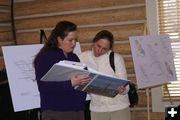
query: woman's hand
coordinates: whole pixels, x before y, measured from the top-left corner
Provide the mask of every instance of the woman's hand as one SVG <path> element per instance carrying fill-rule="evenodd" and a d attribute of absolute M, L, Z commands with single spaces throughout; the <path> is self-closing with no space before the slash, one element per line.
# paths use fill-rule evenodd
<path fill-rule="evenodd" d="M 121 94 L 126 91 L 126 87 L 122 86 L 120 86 L 116 89 L 120 92 L 118 93 Z"/>
<path fill-rule="evenodd" d="M 73 87 L 86 84 L 87 83 L 92 79 L 88 76 L 86 75 L 82 75 L 74 74 L 76 75 L 72 75 L 71 78 L 71 82 Z"/>

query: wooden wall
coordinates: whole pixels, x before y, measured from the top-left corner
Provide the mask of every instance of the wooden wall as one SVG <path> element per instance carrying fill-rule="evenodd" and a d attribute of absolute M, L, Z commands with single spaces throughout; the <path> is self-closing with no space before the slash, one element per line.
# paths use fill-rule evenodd
<path fill-rule="evenodd" d="M 12 31 L 11 18 L 11 0 L 0 0 L 0 46 L 9 45 L 10 45 L 14 44 Z M 0 68 L 3 68 L 4 67 L 4 63 L 3 60 L 1 46 L 0 49 Z"/>
<path fill-rule="evenodd" d="M 144 24 L 146 24 L 146 11 L 145 0 L 31 0 L 24 2 L 16 2 L 14 7 L 15 23 L 17 40 L 17 44 L 32 44 L 39 43 L 39 30 L 44 29 L 47 35 L 48 35 L 56 23 L 62 20 L 68 20 L 73 22 L 77 24 L 80 32 L 79 41 L 81 44 L 82 51 L 90 49 L 92 39 L 97 32 L 103 29 L 111 30 L 114 35 L 115 39 L 114 51 L 119 53 L 123 55 L 125 62 L 129 79 L 136 83 L 136 81 L 133 62 L 132 59 L 130 46 L 128 38 L 130 36 L 136 36 L 144 34 Z M 143 120 L 147 119 L 146 104 L 146 95 L 145 90 L 138 90 L 139 98 L 139 103 L 135 110 L 133 115 L 135 120 Z M 11 36 L 9 32 L 1 33 L 1 31 L 6 31 L 7 27 L 0 27 L 0 42 L 6 41 L 12 41 Z M 151 120 L 164 120 L 164 113 L 157 113 L 151 112 Z M 9 19 L 9 15 L 0 11 L 0 18 L 5 19 Z M 9 0 L 0 0 L 7 4 Z"/>

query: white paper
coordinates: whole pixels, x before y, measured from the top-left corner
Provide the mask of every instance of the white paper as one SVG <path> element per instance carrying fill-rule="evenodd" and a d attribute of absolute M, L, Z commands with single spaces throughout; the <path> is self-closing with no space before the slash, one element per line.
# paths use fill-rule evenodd
<path fill-rule="evenodd" d="M 40 102 L 39 93 L 37 85 L 35 78 L 34 68 L 32 62 L 33 61 L 35 56 L 41 48 L 43 46 L 40 44 L 36 45 L 28 45 L 8 46 L 4 46 L 2 47 L 5 64 L 7 72 L 11 95 L 14 109 L 15 112 L 18 111 L 26 110 L 40 107 Z"/>
<path fill-rule="evenodd" d="M 175 81 L 176 79 L 176 75 L 171 46 L 169 37 L 167 36 L 136 36 L 134 37 L 130 37 L 130 42 L 133 59 L 135 69 L 136 77 L 138 88 L 146 88 L 155 86 L 167 83 L 171 81 Z"/>
<path fill-rule="evenodd" d="M 38 89 L 37 84 L 35 78 L 34 68 L 33 65 L 33 61 L 35 57 L 35 56 L 39 51 L 42 48 L 43 44 L 35 44 L 33 45 L 24 45 L 8 46 L 4 46 L 2 47 L 4 60 L 5 62 L 10 89 L 14 110 L 15 112 L 20 111 L 27 110 L 40 107 L 40 98 Z M 78 54 L 81 53 L 80 47 L 79 43 L 77 43 L 75 49 L 75 53 L 77 52 Z"/>

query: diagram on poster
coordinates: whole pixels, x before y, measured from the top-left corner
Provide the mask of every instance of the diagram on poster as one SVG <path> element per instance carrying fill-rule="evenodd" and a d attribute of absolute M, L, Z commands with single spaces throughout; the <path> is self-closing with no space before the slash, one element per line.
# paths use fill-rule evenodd
<path fill-rule="evenodd" d="M 136 77 L 138 87 L 139 88 L 137 89 L 146 88 L 159 85 L 168 83 L 168 82 L 177 80 L 176 78 L 175 65 L 174 67 L 173 55 L 170 40 L 168 36 L 162 36 L 159 35 L 155 36 L 137 36 L 131 37 L 129 38 L 130 42 L 133 59 Z"/>
<path fill-rule="evenodd" d="M 13 105 L 14 109 L 15 112 L 20 111 L 32 109 L 41 107 L 40 106 L 40 98 L 36 80 L 35 79 L 35 74 L 33 65 L 33 61 L 35 57 L 35 56 L 41 48 L 42 48 L 43 44 L 36 44 L 32 45 L 24 45 L 8 46 L 4 46 L 2 47 L 4 60 L 8 78 Z M 77 43 L 74 51 L 77 55 L 78 54 L 81 52 L 79 43 Z"/>

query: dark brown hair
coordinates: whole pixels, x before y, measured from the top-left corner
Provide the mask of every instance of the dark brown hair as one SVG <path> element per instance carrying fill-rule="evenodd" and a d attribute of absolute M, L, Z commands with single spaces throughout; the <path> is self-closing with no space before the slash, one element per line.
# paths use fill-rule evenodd
<path fill-rule="evenodd" d="M 62 21 L 58 23 L 57 22 L 56 26 L 52 31 L 49 37 L 48 38 L 47 42 L 46 42 L 44 47 L 47 48 L 57 48 L 58 46 L 58 42 L 57 37 L 61 37 L 61 39 L 63 39 L 67 36 L 69 32 L 76 31 L 77 29 L 76 23 L 75 25 L 74 23 L 67 21 Z"/>
<path fill-rule="evenodd" d="M 109 41 L 110 43 L 110 49 L 112 49 L 114 43 L 114 39 L 113 35 L 110 31 L 106 30 L 101 30 L 103 31 L 98 32 L 95 36 L 93 40 L 93 44 L 94 43 L 98 41 L 101 39 L 105 39 Z"/>

